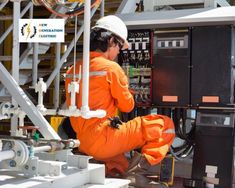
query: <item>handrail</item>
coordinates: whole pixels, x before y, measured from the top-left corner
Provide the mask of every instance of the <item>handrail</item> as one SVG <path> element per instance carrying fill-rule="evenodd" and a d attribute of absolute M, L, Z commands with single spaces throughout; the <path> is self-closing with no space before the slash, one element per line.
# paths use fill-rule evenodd
<path fill-rule="evenodd" d="M 53 71 L 49 77 L 46 82 L 47 88 L 48 88 L 58 73 L 59 73 L 62 66 L 65 60 L 68 56 L 72 50 L 74 46 L 74 39 L 73 39 L 70 44 L 68 48 L 61 58 L 59 63 L 58 64 L 58 65 Z M 82 33 L 84 28 L 84 23 L 80 28 L 78 32 L 77 33 L 77 42 Z M 93 7 L 93 9 L 91 11 L 91 17 L 93 16 L 98 7 Z"/>
<path fill-rule="evenodd" d="M 3 2 L 2 3 L 0 6 L 0 11 L 4 8 L 9 1 L 10 0 L 7 0 Z"/>
<path fill-rule="evenodd" d="M 5 40 L 8 35 L 13 29 L 13 24 L 11 24 L 8 28 L 3 34 L 0 38 L 0 44 Z M 27 5 L 22 11 L 20 15 L 20 17 L 23 17 L 30 7 L 33 6 L 32 2 L 29 2 Z"/>

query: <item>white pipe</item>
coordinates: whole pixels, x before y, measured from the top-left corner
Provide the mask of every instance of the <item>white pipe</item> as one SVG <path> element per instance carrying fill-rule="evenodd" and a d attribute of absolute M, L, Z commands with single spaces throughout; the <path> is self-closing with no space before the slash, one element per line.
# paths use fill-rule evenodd
<path fill-rule="evenodd" d="M 101 118 L 105 117 L 106 113 L 106 111 L 98 109 L 99 110 L 92 111 L 88 110 L 90 111 L 81 112 L 81 116 L 86 119 L 89 119 L 95 117 Z"/>
<path fill-rule="evenodd" d="M 49 146 L 43 146 L 35 147 L 33 148 L 33 152 L 36 153 L 47 151 L 49 151 L 53 148 L 52 147 L 48 145 Z"/>
<path fill-rule="evenodd" d="M 38 109 L 41 113 L 43 116 L 50 115 L 57 115 L 57 109 L 49 109 L 46 108 L 42 109 Z"/>
<path fill-rule="evenodd" d="M 33 75 L 32 86 L 35 86 L 36 82 L 37 84 L 38 74 L 38 60 L 39 62 L 38 57 L 39 47 L 39 43 L 34 43 L 33 48 L 33 68 L 32 72 L 33 70 Z"/>
<path fill-rule="evenodd" d="M 75 92 L 71 92 L 71 105 L 68 107 L 71 109 L 76 109 L 75 101 L 76 93 Z"/>
<path fill-rule="evenodd" d="M 59 75 L 60 71 L 56 76 L 54 83 L 54 90 L 55 88 L 54 97 L 54 107 L 55 109 L 59 108 L 59 97 L 60 81 L 60 73 Z M 59 67 L 60 58 L 61 48 L 61 43 L 56 43 L 56 67 Z"/>
<path fill-rule="evenodd" d="M 68 117 L 72 116 L 77 117 L 81 116 L 81 113 L 79 109 L 73 110 L 67 109 L 69 110 L 66 109 L 64 110 L 60 110 L 58 111 L 58 115 L 64 116 L 68 116 Z"/>
<path fill-rule="evenodd" d="M 76 102 L 76 93 L 79 93 L 79 83 L 75 81 L 72 81 L 68 86 L 68 92 L 70 93 L 71 97 L 71 103 L 69 107 L 70 110 L 75 110 L 77 109 Z"/>
<path fill-rule="evenodd" d="M 38 92 L 38 103 L 37 108 L 42 111 L 45 111 L 46 110 L 43 104 L 43 93 L 45 93 L 47 89 L 46 84 L 43 80 L 43 78 L 39 78 L 39 80 L 37 84 L 35 86 L 35 91 Z"/>
<path fill-rule="evenodd" d="M 101 18 L 104 17 L 105 4 L 105 0 L 102 0 L 100 10 L 100 16 Z"/>
<path fill-rule="evenodd" d="M 24 126 L 24 119 L 26 115 L 26 113 L 22 111 L 21 110 L 18 117 L 19 119 L 19 126 L 22 127 Z"/>
<path fill-rule="evenodd" d="M 13 42 L 12 47 L 12 76 L 17 84 L 18 83 L 19 83 L 19 68 L 20 63 L 19 61 L 20 53 L 19 34 L 19 22 L 18 20 L 20 16 L 21 6 L 21 1 L 13 1 L 13 30 L 12 34 L 13 38 L 12 37 Z M 16 136 L 16 135 L 18 128 L 18 120 L 16 116 L 13 116 L 11 119 L 11 125 L 10 132 L 11 136 Z M 14 106 L 18 106 L 18 105 L 15 99 L 12 96 L 12 103 Z"/>
<path fill-rule="evenodd" d="M 83 75 L 82 84 L 82 105 L 81 110 L 82 112 L 86 112 L 89 111 L 88 101 L 89 93 L 89 65 L 90 57 L 89 53 L 90 49 L 90 16 L 91 0 L 85 0 L 84 17 L 84 28 L 83 47 L 83 72 L 82 77 Z"/>
<path fill-rule="evenodd" d="M 12 150 L 9 150 L 5 151 L 1 151 L 0 154 L 0 161 L 6 160 L 7 159 L 11 159 L 15 157 L 15 152 Z"/>
<path fill-rule="evenodd" d="M 27 114 L 23 111 L 20 111 L 19 116 L 18 114 L 19 122 L 19 127 L 24 127 L 24 119 L 26 115 Z M 15 134 L 18 136 L 23 136 L 23 129 L 18 129 L 17 133 Z"/>
<path fill-rule="evenodd" d="M 97 117 L 101 118 L 105 116 L 106 114 L 107 113 L 103 110 L 90 111 L 88 103 L 89 95 L 89 72 L 90 54 L 89 56 L 90 48 L 90 16 L 91 2 L 90 0 L 86 0 L 85 2 L 84 19 L 84 29 L 83 48 L 83 72 L 82 77 L 83 75 L 82 84 L 82 98 L 81 115 L 83 118 L 88 119 L 93 117 Z"/>
<path fill-rule="evenodd" d="M 6 119 L 10 119 L 9 118 L 8 116 L 2 115 L 0 113 L 0 120 Z"/>

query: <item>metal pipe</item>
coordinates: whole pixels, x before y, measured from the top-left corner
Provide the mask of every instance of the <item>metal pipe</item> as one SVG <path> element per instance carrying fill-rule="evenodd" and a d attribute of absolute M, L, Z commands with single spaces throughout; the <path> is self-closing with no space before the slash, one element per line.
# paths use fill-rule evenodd
<path fill-rule="evenodd" d="M 30 6 L 29 14 L 29 18 L 32 19 L 33 18 L 33 14 L 34 6 L 32 6 L 34 5 Z"/>
<path fill-rule="evenodd" d="M 19 61 L 20 51 L 19 36 L 18 31 L 19 23 L 18 19 L 20 16 L 21 5 L 21 1 L 14 1 L 13 6 L 13 39 L 12 58 L 12 76 L 17 83 L 19 82 Z M 18 119 L 16 115 L 14 115 L 11 119 L 11 136 L 16 136 L 18 133 Z M 18 105 L 15 99 L 12 96 L 12 103 L 14 106 L 18 106 Z"/>
<path fill-rule="evenodd" d="M 86 0 L 85 2 L 84 19 L 84 29 L 83 48 L 83 59 L 82 85 L 82 98 L 81 115 L 83 118 L 88 119 L 93 117 L 97 117 L 102 118 L 106 115 L 106 112 L 104 110 L 100 110 L 90 111 L 88 102 L 89 98 L 89 74 L 90 54 L 90 12 L 91 2 L 90 0 Z"/>
<path fill-rule="evenodd" d="M 76 49 L 77 45 L 77 23 L 78 25 L 77 20 L 77 16 L 75 16 L 75 25 L 74 40 L 74 60 L 73 65 L 74 69 L 73 70 L 73 80 L 74 82 L 76 80 L 75 76 L 76 72 L 76 51 L 77 47 Z"/>
<path fill-rule="evenodd" d="M 38 76 L 38 55 L 39 45 L 38 43 L 34 43 L 33 48 L 33 68 L 32 73 L 33 71 L 33 77 L 32 86 L 35 86 L 37 82 Z"/>
<path fill-rule="evenodd" d="M 60 74 L 57 74 L 55 79 L 54 88 L 55 89 L 54 96 L 54 107 L 55 109 L 59 108 L 59 97 L 60 81 Z M 61 43 L 56 43 L 56 67 L 59 67 L 60 58 L 61 48 Z"/>
<path fill-rule="evenodd" d="M 100 10 L 100 17 L 104 17 L 104 13 L 105 5 L 105 0 L 102 0 Z"/>
<path fill-rule="evenodd" d="M 33 152 L 36 153 L 42 152 L 49 151 L 53 148 L 52 147 L 48 145 L 44 146 L 35 147 L 33 148 Z"/>
<path fill-rule="evenodd" d="M 83 60 L 82 84 L 82 105 L 81 110 L 82 112 L 89 111 L 88 101 L 89 93 L 89 69 L 90 53 L 89 55 L 90 49 L 90 12 L 91 2 L 90 0 L 86 0 L 85 2 L 84 15 L 84 28 L 83 47 Z"/>
<path fill-rule="evenodd" d="M 18 19 L 20 15 L 20 1 L 14 1 L 13 20 L 13 27 L 14 25 L 13 32 L 13 40 L 12 57 L 12 73 L 13 77 L 18 84 L 19 78 L 19 60 L 20 46 L 18 41 L 19 41 L 18 27 L 19 25 Z"/>
<path fill-rule="evenodd" d="M 6 160 L 7 159 L 11 159 L 15 157 L 15 152 L 12 150 L 9 150 L 5 151 L 1 151 L 0 154 L 0 161 Z"/>

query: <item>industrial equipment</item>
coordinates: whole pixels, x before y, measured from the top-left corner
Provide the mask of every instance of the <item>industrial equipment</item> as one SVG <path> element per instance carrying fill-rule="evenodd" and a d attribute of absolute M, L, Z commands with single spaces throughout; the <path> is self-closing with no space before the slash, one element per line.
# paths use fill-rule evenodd
<path fill-rule="evenodd" d="M 235 7 L 229 7 L 227 2 L 222 0 L 182 0 L 178 1 L 136 0 L 131 1 L 123 0 L 120 7 L 118 16 L 125 22 L 129 30 L 128 37 L 129 49 L 120 52 L 118 61 L 129 78 L 130 88 L 135 96 L 136 107 L 131 114 L 127 114 L 125 121 L 136 116 L 148 114 L 152 112 L 170 116 L 174 120 L 177 137 L 181 144 L 172 146 L 170 153 L 179 163 L 192 158 L 192 171 L 189 179 L 185 179 L 185 186 L 192 187 L 220 187 L 228 188 L 232 187 L 233 176 L 234 114 L 235 110 L 234 103 L 234 44 Z M 103 117 L 105 112 L 101 110 L 90 111 L 87 99 L 88 93 L 84 92 L 84 105 L 82 109 L 77 109 L 75 103 L 75 96 L 79 89 L 79 82 L 73 82 L 69 87 L 71 94 L 71 106 L 67 109 L 61 107 L 58 96 L 62 65 L 69 64 L 69 55 L 74 47 L 74 54 L 73 61 L 76 62 L 76 49 L 78 39 L 84 30 L 83 54 L 87 58 L 88 50 L 89 21 L 102 1 L 98 0 L 91 0 L 87 9 L 88 1 L 80 0 L 42 0 L 24 1 L 23 7 L 20 0 L 6 1 L 0 1 L 0 11 L 9 3 L 13 3 L 13 24 L 4 32 L 0 31 L 0 51 L 4 51 L 1 44 L 12 31 L 13 35 L 12 57 L 1 57 L 1 61 L 12 60 L 12 71 L 7 70 L 4 63 L 0 62 L 0 95 L 7 93 L 13 98 L 0 103 L 0 121 L 11 120 L 11 136 L 0 136 L 0 187 L 77 187 L 98 185 L 104 187 L 128 187 L 129 180 L 111 179 L 106 179 L 104 165 L 90 163 L 90 156 L 77 155 L 72 153 L 73 148 L 79 146 L 79 142 L 72 140 L 62 140 L 48 122 L 44 116 L 80 116 L 84 118 Z M 43 6 L 53 14 L 51 18 L 59 17 L 65 19 L 65 23 L 71 21 L 75 25 L 81 24 L 80 28 L 75 28 L 75 34 L 70 44 L 66 41 L 63 47 L 59 44 L 54 45 L 55 51 L 55 63 L 50 74 L 38 75 L 37 65 L 52 45 L 39 43 L 20 45 L 18 41 L 18 18 L 28 18 L 33 19 L 33 5 Z M 38 95 L 38 100 L 33 101 L 21 87 L 24 83 L 19 77 L 19 68 L 30 70 L 26 78 L 32 77 L 32 85 Z M 163 170 L 161 176 L 162 181 L 172 184 L 173 179 L 172 174 L 167 165 L 172 169 L 173 165 L 173 158 L 167 158 L 162 162 Z M 45 95 L 54 79 L 54 107 L 48 108 L 44 103 Z M 76 16 L 85 12 L 84 20 L 79 22 Z M 143 10 L 133 13 L 137 3 Z M 88 82 L 89 76 L 84 69 L 84 80 Z M 175 176 L 182 170 L 175 165 Z M 25 125 L 25 119 L 29 118 L 32 125 Z M 119 118 L 114 126 L 118 127 Z"/>
<path fill-rule="evenodd" d="M 195 146 L 193 159 L 192 174 L 192 179 L 188 181 L 196 183 L 198 182 L 202 182 L 205 184 L 202 186 L 194 186 L 191 183 L 191 187 L 206 187 L 211 186 L 216 188 L 223 187 L 232 187 L 233 181 L 234 152 L 234 113 L 234 109 L 212 110 L 200 109 L 197 113 L 196 127 L 195 138 Z"/>
<path fill-rule="evenodd" d="M 139 30 L 141 31 L 130 30 L 128 33 L 128 41 L 130 45 L 127 50 L 123 50 L 119 56 L 119 61 L 118 61 L 121 65 L 126 74 L 129 78 L 129 86 L 131 90 L 135 93 L 135 101 L 137 107 L 147 107 L 151 106 L 151 78 L 152 74 L 151 73 L 151 69 L 152 63 L 150 58 L 151 56 L 151 48 L 152 34 L 150 30 Z"/>
<path fill-rule="evenodd" d="M 20 86 L 18 82 L 19 80 L 13 71 L 19 71 L 19 55 L 21 54 L 16 55 L 20 47 L 17 34 L 19 29 L 17 24 L 19 18 L 27 12 L 33 5 L 31 1 L 27 3 L 23 4 L 24 9 L 22 15 L 19 15 L 21 10 L 21 1 L 13 1 L 14 13 L 14 29 L 13 29 L 15 45 L 13 48 L 13 57 L 12 61 L 13 73 L 13 77 L 9 72 L 1 61 L 0 64 L 0 80 L 2 85 L 1 89 L 4 87 L 13 99 L 1 103 L 0 108 L 0 120 L 7 120 L 11 119 L 10 135 L 0 136 L 0 162 L 1 174 L 0 172 L 1 187 L 90 187 L 94 186 L 111 187 L 127 187 L 130 180 L 112 179 L 105 179 L 105 166 L 102 164 L 93 164 L 89 162 L 90 156 L 74 154 L 73 149 L 79 146 L 79 140 L 62 140 L 46 119 L 46 116 L 58 115 L 63 116 L 82 116 L 85 118 L 98 117 L 102 117 L 107 113 L 102 110 L 90 111 L 87 99 L 83 99 L 83 107 L 79 110 L 75 105 L 75 96 L 79 89 L 79 83 L 72 83 L 69 87 L 71 95 L 71 106 L 67 109 L 50 109 L 44 105 L 43 95 L 47 92 L 49 84 L 43 81 L 43 77 L 38 79 L 37 75 L 38 51 L 39 43 L 34 45 L 35 68 L 33 72 L 36 77 L 33 83 L 33 88 L 38 95 L 38 99 L 37 104 L 33 103 L 26 93 Z M 45 6 L 58 16 L 65 17 L 70 17 L 85 12 L 85 23 L 83 29 L 87 31 L 85 35 L 89 35 L 90 25 L 90 17 L 98 7 L 100 1 L 87 1 L 83 2 L 73 1 L 68 2 L 56 1 L 33 1 L 39 4 Z M 27 55 L 20 60 L 24 61 L 32 49 L 32 45 L 28 45 L 24 54 Z M 89 77 L 89 73 L 86 69 L 83 73 L 83 81 L 87 81 Z M 76 45 L 77 39 L 77 35 L 82 31 L 77 31 L 75 26 L 75 38 L 72 44 Z M 0 10 L 9 2 L 5 1 L 0 5 Z M 26 125 L 25 120 L 29 118 L 31 125 Z M 84 98 L 88 95 L 87 91 L 83 93 Z M 75 53 L 74 61 L 76 61 L 76 46 L 74 55 Z M 54 12 L 54 9 L 59 10 L 63 12 Z M 6 33 L 0 38 L 2 39 L 7 35 Z M 88 44 L 84 42 L 85 49 Z M 72 45 L 68 51 L 70 53 Z M 32 10 L 29 14 L 32 16 Z M 77 16 L 75 21 L 77 22 Z"/>
<path fill-rule="evenodd" d="M 193 155 L 193 161 L 191 178 L 185 180 L 185 186 L 192 187 L 232 187 L 233 169 L 234 113 L 235 112 L 234 101 L 234 12 L 234 7 L 205 8 L 196 8 L 184 10 L 176 10 L 178 2 L 161 2 L 167 6 L 173 5 L 169 11 L 165 10 L 162 6 L 160 2 L 154 1 L 156 6 L 150 5 L 146 3 L 148 10 L 154 7 L 154 10 L 164 10 L 166 11 L 148 11 L 135 14 L 120 14 L 119 17 L 122 18 L 127 25 L 130 32 L 142 33 L 147 30 L 152 37 L 150 41 L 150 63 L 151 75 L 149 83 L 151 100 L 149 107 L 157 109 L 157 113 L 167 115 L 173 118 L 177 136 L 182 140 L 182 144 L 173 146 L 171 150 L 172 155 L 180 162 Z M 223 165 L 226 160 L 226 171 L 225 173 Z M 224 155 L 215 154 L 220 152 L 224 153 Z M 138 64 L 139 58 L 134 62 Z M 226 149 L 221 145 L 227 145 Z M 132 77 L 129 75 L 131 84 Z M 139 41 L 135 42 L 136 46 Z M 212 171 L 213 177 L 210 176 Z"/>

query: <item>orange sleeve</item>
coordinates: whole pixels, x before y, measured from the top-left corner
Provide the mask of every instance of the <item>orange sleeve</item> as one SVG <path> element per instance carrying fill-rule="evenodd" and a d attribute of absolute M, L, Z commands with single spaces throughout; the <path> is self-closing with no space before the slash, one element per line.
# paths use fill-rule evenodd
<path fill-rule="evenodd" d="M 134 101 L 133 96 L 130 92 L 128 88 L 128 81 L 126 76 L 124 72 L 120 66 L 116 63 L 114 64 L 113 64 L 111 69 L 112 70 L 108 71 L 107 80 L 109 82 L 111 91 L 111 94 L 115 100 L 116 105 L 120 111 L 125 112 L 130 112 L 134 107 Z"/>

